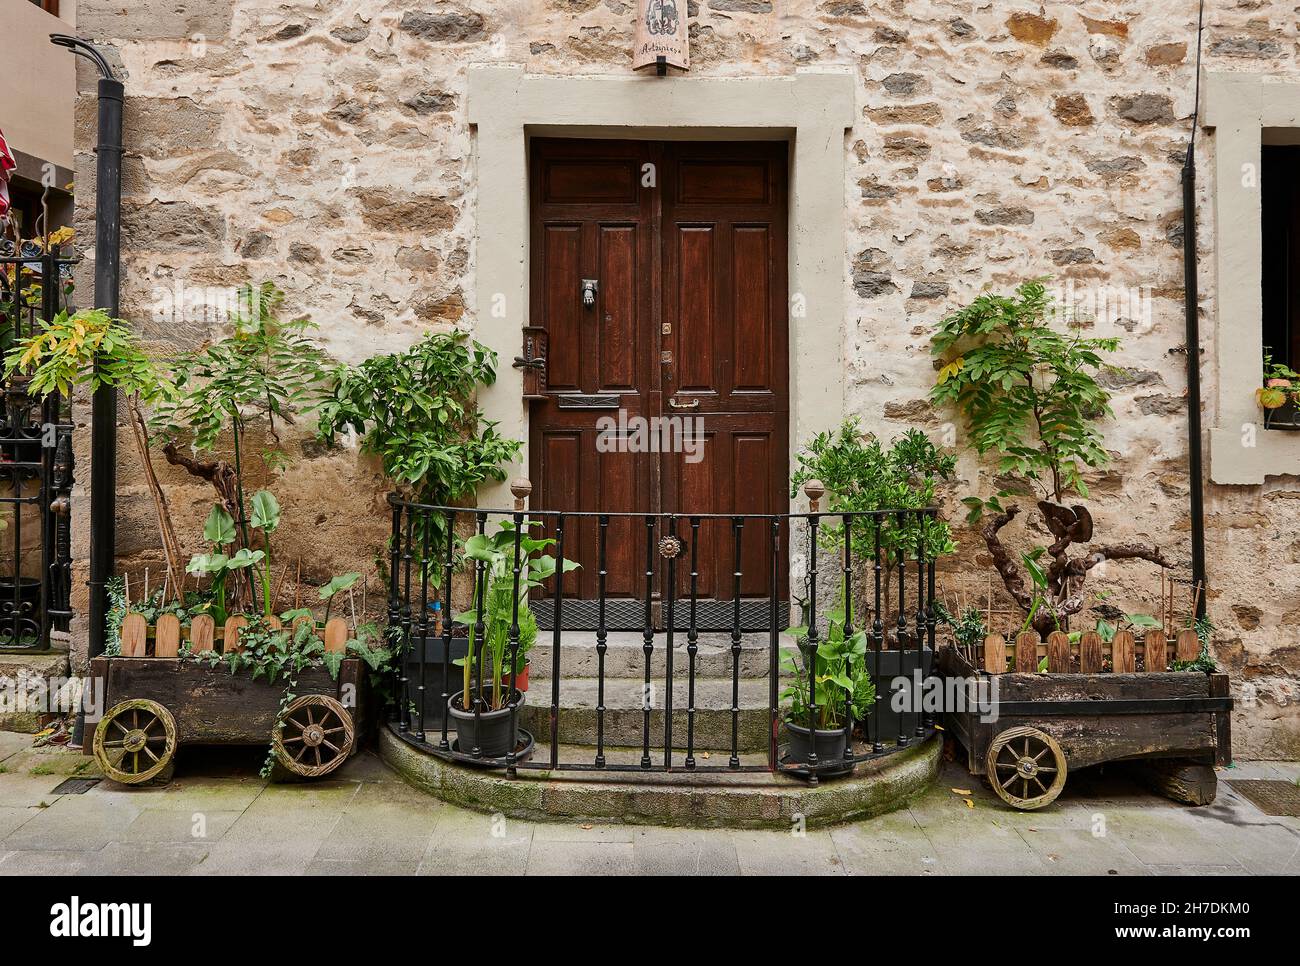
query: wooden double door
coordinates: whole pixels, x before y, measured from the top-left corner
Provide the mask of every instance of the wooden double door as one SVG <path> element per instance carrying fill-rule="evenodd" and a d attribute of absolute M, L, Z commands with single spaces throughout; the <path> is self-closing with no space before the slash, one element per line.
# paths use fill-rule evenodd
<path fill-rule="evenodd" d="M 783 142 L 645 142 L 537 138 L 531 141 L 531 323 L 546 333 L 544 390 L 530 405 L 530 444 L 534 507 L 607 513 L 680 514 L 675 530 L 687 546 L 678 566 L 678 598 L 688 594 L 692 538 L 697 538 L 697 619 L 701 628 L 731 626 L 736 568 L 741 571 L 742 623 L 748 628 L 767 627 L 771 586 L 785 599 L 784 539 L 773 581 L 770 524 L 748 519 L 740 535 L 740 567 L 736 567 L 736 532 L 731 520 L 703 519 L 693 532 L 690 515 L 782 513 L 788 505 L 787 143 Z M 670 529 L 662 515 L 650 528 L 643 517 L 611 516 L 605 536 L 606 623 L 611 629 L 644 627 L 645 599 L 662 599 L 667 568 L 658 553 L 646 555 Z M 563 624 L 576 628 L 595 627 L 599 574 L 597 520 L 574 520 L 566 527 L 566 555 L 584 565 L 568 582 Z M 545 604 L 537 609 L 545 626 L 552 618 Z M 684 625 L 686 608 L 679 606 L 674 624 Z"/>

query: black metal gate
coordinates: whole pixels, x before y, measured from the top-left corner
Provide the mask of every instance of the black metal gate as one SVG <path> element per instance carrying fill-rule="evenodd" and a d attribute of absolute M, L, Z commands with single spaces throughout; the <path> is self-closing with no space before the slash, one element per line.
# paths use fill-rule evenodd
<path fill-rule="evenodd" d="M 26 376 L 0 377 L 4 408 L 0 412 L 0 650 L 40 651 L 51 648 L 51 631 L 67 631 L 71 615 L 70 598 L 71 576 L 70 497 L 73 480 L 71 401 L 55 394 L 39 400 L 28 393 Z M 61 256 L 56 246 L 47 252 L 31 242 L 15 243 L 0 239 L 0 350 L 5 356 L 68 305 L 70 268 L 75 259 Z"/>

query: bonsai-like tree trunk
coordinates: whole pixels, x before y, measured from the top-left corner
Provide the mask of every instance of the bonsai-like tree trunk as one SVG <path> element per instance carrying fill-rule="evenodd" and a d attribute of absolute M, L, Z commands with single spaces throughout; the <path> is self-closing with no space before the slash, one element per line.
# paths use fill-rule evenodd
<path fill-rule="evenodd" d="M 1049 530 L 1056 539 L 1046 550 L 1050 562 L 1044 570 L 1048 586 L 1037 593 L 1028 586 L 1023 572 L 1001 540 L 1000 531 L 1020 513 L 1019 506 L 1012 504 L 1003 511 L 987 518 L 980 532 L 1006 589 L 1016 603 L 1028 614 L 1033 611 L 1031 627 L 1043 637 L 1064 626 L 1069 617 L 1082 611 L 1087 601 L 1083 589 L 1088 572 L 1106 560 L 1143 559 L 1165 568 L 1172 566 L 1157 547 L 1134 543 L 1112 544 L 1089 544 L 1082 554 L 1070 555 L 1070 547 L 1088 544 L 1092 536 L 1092 519 L 1086 508 L 1079 506 L 1070 507 L 1044 500 L 1037 504 Z"/>
<path fill-rule="evenodd" d="M 164 491 L 155 473 L 144 414 L 141 409 L 138 395 L 128 393 L 126 398 L 134 441 L 154 507 L 170 586 L 178 601 L 182 599 L 185 570 L 181 545 L 175 531 L 168 502 Z"/>

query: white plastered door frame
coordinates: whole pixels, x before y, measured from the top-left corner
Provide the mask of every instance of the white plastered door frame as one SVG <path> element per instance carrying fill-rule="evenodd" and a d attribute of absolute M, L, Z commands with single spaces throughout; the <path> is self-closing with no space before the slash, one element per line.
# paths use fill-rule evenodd
<path fill-rule="evenodd" d="M 528 262 L 529 252 L 528 138 L 533 135 L 678 140 L 786 139 L 792 141 L 789 228 L 789 291 L 800 306 L 790 317 L 790 446 L 797 447 L 816 432 L 836 427 L 844 411 L 845 280 L 846 132 L 856 120 L 855 83 L 849 70 L 800 70 L 793 75 L 751 78 L 659 78 L 651 75 L 571 76 L 528 74 L 518 65 L 472 65 L 468 72 L 468 118 L 476 130 L 475 289 L 478 339 L 499 352 L 499 380 L 480 394 L 481 408 L 505 436 L 525 440 L 525 450 L 512 472 L 521 476 L 527 467 L 528 411 L 522 396 L 522 374 L 509 364 L 522 346 L 521 328 L 529 322 Z M 481 489 L 480 506 L 502 508 L 511 506 L 507 483 Z"/>

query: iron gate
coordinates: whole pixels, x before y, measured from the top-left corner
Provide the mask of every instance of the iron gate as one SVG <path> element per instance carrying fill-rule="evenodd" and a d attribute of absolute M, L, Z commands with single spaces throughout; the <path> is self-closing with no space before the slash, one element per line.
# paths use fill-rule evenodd
<path fill-rule="evenodd" d="M 28 393 L 26 376 L 0 378 L 4 404 L 0 414 L 0 650 L 49 650 L 52 630 L 66 632 L 71 615 L 70 598 L 71 576 L 70 497 L 73 480 L 72 431 L 70 401 L 54 393 L 41 401 Z M 38 244 L 0 239 L 0 351 L 7 357 L 15 346 L 68 306 L 70 269 L 75 259 L 61 256 L 56 245 L 44 252 Z"/>

